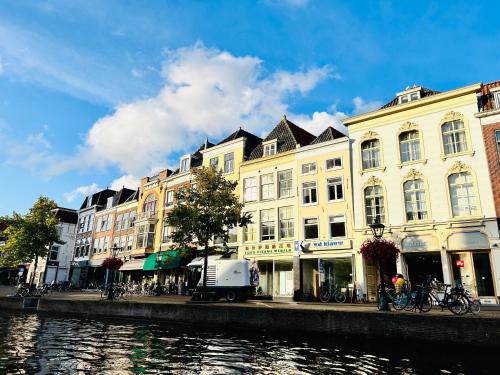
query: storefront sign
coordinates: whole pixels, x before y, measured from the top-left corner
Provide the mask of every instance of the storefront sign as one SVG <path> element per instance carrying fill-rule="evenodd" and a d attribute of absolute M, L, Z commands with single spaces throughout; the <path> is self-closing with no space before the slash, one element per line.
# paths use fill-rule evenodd
<path fill-rule="evenodd" d="M 465 266 L 465 261 L 463 260 L 456 260 L 456 266 L 459 268 L 464 268 Z"/>
<path fill-rule="evenodd" d="M 423 235 L 421 236 L 409 236 L 403 239 L 402 244 L 402 251 L 409 251 L 407 252 L 416 251 L 421 251 L 438 250 L 439 246 L 437 238 L 432 235 Z"/>
<path fill-rule="evenodd" d="M 294 249 L 292 243 L 287 243 L 285 244 L 269 244 L 249 245 L 243 247 L 244 252 L 244 256 L 255 256 L 278 255 L 293 255 Z"/>
<path fill-rule="evenodd" d="M 317 250 L 332 250 L 349 249 L 352 247 L 351 244 L 351 240 L 333 240 L 329 241 L 323 241 L 311 242 L 310 248 L 308 248 L 312 251 Z"/>
<path fill-rule="evenodd" d="M 464 250 L 489 249 L 490 247 L 489 242 L 486 236 L 482 233 L 475 231 L 477 232 L 461 232 L 452 234 L 448 239 L 448 250 Z"/>

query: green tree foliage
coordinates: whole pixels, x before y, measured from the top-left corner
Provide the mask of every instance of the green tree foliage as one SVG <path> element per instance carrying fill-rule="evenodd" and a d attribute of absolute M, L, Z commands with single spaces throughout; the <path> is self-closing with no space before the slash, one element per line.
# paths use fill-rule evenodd
<path fill-rule="evenodd" d="M 26 215 L 23 215 L 13 212 L 12 216 L 7 216 L 0 218 L 1 221 L 8 225 L 3 234 L 8 238 L 5 246 L 0 248 L 1 253 L 0 264 L 7 266 L 16 266 L 22 263 L 27 263 L 34 260 L 34 269 L 36 269 L 39 257 L 44 257 L 48 255 L 50 245 L 54 243 L 64 243 L 60 238 L 57 228 L 59 221 L 55 216 L 54 211 L 57 207 L 55 202 L 46 197 L 40 196 Z M 34 275 L 33 271 L 32 280 Z"/>
<path fill-rule="evenodd" d="M 194 184 L 189 188 L 180 189 L 175 193 L 176 205 L 174 209 L 167 214 L 166 219 L 168 225 L 174 228 L 171 238 L 176 243 L 186 246 L 190 244 L 197 244 L 205 248 L 205 269 L 206 269 L 210 242 L 215 238 L 222 238 L 223 242 L 228 242 L 228 230 L 237 226 L 244 226 L 250 223 L 251 215 L 241 213 L 243 205 L 234 194 L 237 182 L 228 181 L 222 175 L 222 171 L 216 171 L 214 167 L 208 168 L 204 167 L 194 171 Z M 203 280 L 203 286 L 206 287 L 206 271 Z"/>

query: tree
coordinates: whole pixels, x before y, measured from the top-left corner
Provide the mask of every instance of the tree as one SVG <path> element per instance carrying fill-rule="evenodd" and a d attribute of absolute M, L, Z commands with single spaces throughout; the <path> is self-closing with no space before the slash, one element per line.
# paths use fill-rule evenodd
<path fill-rule="evenodd" d="M 26 215 L 23 215 L 13 212 L 12 216 L 3 216 L 0 221 L 5 223 L 7 227 L 4 233 L 8 239 L 5 246 L 0 248 L 2 255 L 0 259 L 1 264 L 7 266 L 16 266 L 22 263 L 32 262 L 34 258 L 34 270 L 36 270 L 38 263 L 38 258 L 47 256 L 51 245 L 55 243 L 64 244 L 59 235 L 57 228 L 59 221 L 55 216 L 54 210 L 58 207 L 55 202 L 44 196 L 40 196 Z M 33 271 L 29 282 L 31 287 L 34 277 L 35 272 Z"/>
<path fill-rule="evenodd" d="M 228 230 L 240 225 L 245 226 L 250 223 L 251 215 L 241 213 L 243 205 L 234 194 L 237 182 L 228 181 L 222 175 L 222 171 L 217 171 L 212 167 L 208 168 L 204 167 L 194 170 L 194 183 L 191 187 L 178 190 L 175 194 L 176 206 L 166 216 L 166 220 L 169 226 L 175 228 L 171 236 L 173 241 L 184 246 L 195 243 L 204 248 L 204 260 L 203 287 L 205 291 L 207 280 L 207 271 L 209 247 L 210 242 L 216 238 L 221 238 L 224 242 L 228 241 L 229 234 Z"/>

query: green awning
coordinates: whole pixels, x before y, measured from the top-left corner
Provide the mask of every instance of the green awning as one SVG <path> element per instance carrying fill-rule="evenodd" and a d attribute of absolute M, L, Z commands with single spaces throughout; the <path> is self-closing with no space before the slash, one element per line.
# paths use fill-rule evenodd
<path fill-rule="evenodd" d="M 162 270 L 173 269 L 179 267 L 181 259 L 182 259 L 183 255 L 179 250 L 171 250 L 169 251 L 161 251 L 162 258 L 160 262 L 158 262 L 157 257 L 158 253 L 154 253 L 149 255 L 145 260 L 143 270 L 147 271 Z"/>

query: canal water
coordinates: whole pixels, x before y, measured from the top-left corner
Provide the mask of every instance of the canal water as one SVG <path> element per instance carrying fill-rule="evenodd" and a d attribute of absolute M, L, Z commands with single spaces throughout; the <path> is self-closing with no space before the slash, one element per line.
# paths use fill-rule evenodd
<path fill-rule="evenodd" d="M 279 335 L 273 332 L 252 331 L 210 327 L 208 321 L 203 324 L 207 327 L 118 319 L 91 319 L 62 316 L 0 312 L 0 374 L 248 374 L 475 374 L 499 374 L 494 352 L 487 350 L 474 350 L 467 346 L 457 346 L 430 344 L 411 345 L 396 337 L 384 342 L 318 335 L 297 334 Z"/>

